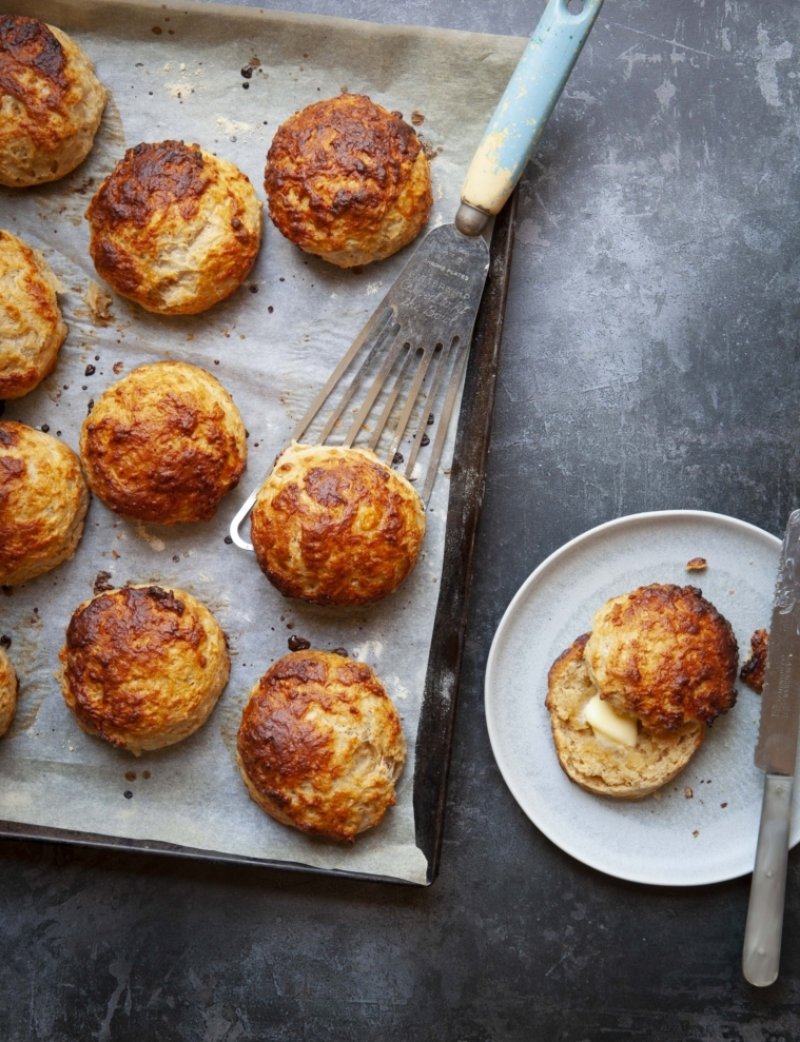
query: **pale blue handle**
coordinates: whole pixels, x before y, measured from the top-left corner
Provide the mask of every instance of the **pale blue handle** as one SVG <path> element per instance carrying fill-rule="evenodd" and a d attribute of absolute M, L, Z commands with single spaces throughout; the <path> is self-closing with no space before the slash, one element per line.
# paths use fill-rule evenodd
<path fill-rule="evenodd" d="M 461 226 L 485 223 L 486 216 L 498 213 L 516 184 L 566 83 L 602 5 L 603 0 L 584 0 L 580 13 L 571 13 L 566 0 L 549 0 L 498 105 L 469 168 L 462 191 L 462 207 L 455 222 L 466 234 L 476 234 L 481 228 Z"/>

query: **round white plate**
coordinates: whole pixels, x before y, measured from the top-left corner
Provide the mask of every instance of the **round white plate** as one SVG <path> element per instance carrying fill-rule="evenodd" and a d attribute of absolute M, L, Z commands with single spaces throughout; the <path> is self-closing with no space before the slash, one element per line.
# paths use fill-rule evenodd
<path fill-rule="evenodd" d="M 488 729 L 494 756 L 510 791 L 531 821 L 562 850 L 584 863 L 612 876 L 640 883 L 680 886 L 709 884 L 752 872 L 761 806 L 763 775 L 753 764 L 760 709 L 760 697 L 740 682 L 735 708 L 715 721 L 700 751 L 681 775 L 654 795 L 641 801 L 619 801 L 588 794 L 569 780 L 560 767 L 553 746 L 545 703 L 548 670 L 553 661 L 577 636 L 590 630 L 592 614 L 607 598 L 655 581 L 697 586 L 734 627 L 742 663 L 749 654 L 753 630 L 768 627 L 781 543 L 777 538 L 749 524 L 722 515 L 698 511 L 667 511 L 632 515 L 601 525 L 566 544 L 538 566 L 515 595 L 495 634 L 487 663 L 485 702 Z M 791 835 L 792 846 L 800 839 L 800 801 L 795 801 Z M 704 557 L 709 565 L 704 572 L 687 572 L 686 563 L 693 557 Z"/>

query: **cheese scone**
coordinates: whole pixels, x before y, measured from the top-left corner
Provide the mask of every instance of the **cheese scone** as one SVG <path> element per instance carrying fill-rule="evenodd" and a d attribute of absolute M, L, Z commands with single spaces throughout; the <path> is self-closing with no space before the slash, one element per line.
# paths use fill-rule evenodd
<path fill-rule="evenodd" d="M 81 469 L 79 458 L 66 444 L 51 435 L 11 420 L 0 420 L 0 585 L 19 585 L 51 570 L 73 556 L 81 538 L 89 502 L 89 491 Z"/>
<path fill-rule="evenodd" d="M 272 665 L 254 687 L 244 708 L 237 738 L 237 757 L 242 777 L 252 799 L 275 820 L 308 833 L 336 840 L 353 841 L 357 835 L 381 822 L 388 808 L 396 803 L 395 784 L 404 766 L 406 747 L 399 715 L 387 692 L 371 668 L 344 655 L 312 649 L 287 654 Z"/>
<path fill-rule="evenodd" d="M 208 719 L 229 679 L 230 661 L 226 638 L 216 618 L 204 604 L 184 590 L 143 585 L 123 587 L 99 593 L 76 608 L 67 627 L 65 643 L 60 652 L 60 685 L 65 702 L 84 731 L 136 755 L 180 742 L 199 729 Z"/>
<path fill-rule="evenodd" d="M 92 62 L 77 43 L 58 27 L 22 15 L 2 14 L 0 20 L 0 184 L 12 187 L 26 187 L 60 179 L 81 164 L 92 148 L 107 99 L 107 91 L 96 77 Z"/>
<path fill-rule="evenodd" d="M 276 132 L 267 155 L 265 184 L 271 220 L 285 237 L 303 250 L 345 269 L 387 258 L 412 241 L 426 224 L 432 204 L 429 162 L 413 128 L 400 117 L 362 95 L 346 93 L 308 105 L 282 123 Z"/>
<path fill-rule="evenodd" d="M 13 721 L 16 709 L 18 692 L 18 679 L 13 666 L 4 648 L 0 645 L 0 738 L 8 731 Z"/>
<path fill-rule="evenodd" d="M 426 528 L 425 507 L 412 484 L 366 449 L 293 444 L 279 456 L 271 473 L 261 487 L 251 514 L 251 537 L 257 561 L 268 578 L 284 595 L 321 605 L 358 606 L 379 600 L 391 593 L 408 576 L 417 561 Z"/>
<path fill-rule="evenodd" d="M 735 704 L 738 646 L 730 624 L 697 588 L 655 583 L 609 599 L 594 613 L 592 632 L 582 635 L 556 659 L 549 671 L 546 704 L 559 763 L 571 779 L 588 791 L 623 799 L 641 799 L 672 780 L 686 766 L 704 741 L 708 724 Z"/>
<path fill-rule="evenodd" d="M 80 440 L 80 454 L 90 488 L 107 507 L 123 516 L 153 523 L 168 524 L 206 520 L 213 516 L 222 498 L 237 484 L 246 464 L 246 432 L 241 416 L 230 394 L 212 374 L 190 363 L 164 361 L 142 365 L 109 387 L 95 403 L 83 423 Z"/>
<path fill-rule="evenodd" d="M 22 397 L 34 389 L 55 367 L 59 351 L 68 332 L 57 299 L 58 282 L 46 261 L 38 251 L 8 231 L 0 230 L 0 399 L 12 399 Z"/>
<path fill-rule="evenodd" d="M 85 212 L 90 226 L 90 253 L 98 273 L 115 291 L 151 312 L 167 315 L 199 314 L 230 296 L 246 278 L 260 249 L 262 229 L 262 206 L 248 177 L 232 163 L 197 146 L 172 139 L 156 143 L 143 143 L 129 149 L 98 189 Z"/>

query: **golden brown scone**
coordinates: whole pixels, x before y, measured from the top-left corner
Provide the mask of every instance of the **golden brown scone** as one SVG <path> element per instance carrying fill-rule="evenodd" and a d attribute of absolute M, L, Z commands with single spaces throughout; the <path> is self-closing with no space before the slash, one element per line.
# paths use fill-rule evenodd
<path fill-rule="evenodd" d="M 617 710 L 635 715 L 650 729 L 659 731 L 679 729 L 687 722 L 709 723 L 735 705 L 738 648 L 732 627 L 696 587 L 654 583 L 609 600 L 595 613 L 585 655 L 589 672 L 602 697 Z"/>
<path fill-rule="evenodd" d="M 18 679 L 16 673 L 4 648 L 0 645 L 0 738 L 8 731 L 14 718 L 17 703 L 18 687 Z"/>
<path fill-rule="evenodd" d="M 59 350 L 67 334 L 67 327 L 62 317 L 57 298 L 58 282 L 41 254 L 10 232 L 0 229 L 0 399 L 19 398 L 33 390 L 55 367 Z"/>
<path fill-rule="evenodd" d="M 0 184 L 12 187 L 23 187 L 57 180 L 72 171 L 85 159 L 92 147 L 108 94 L 95 75 L 92 63 L 77 43 L 59 28 L 27 16 L 6 14 L 0 16 Z"/>
<path fill-rule="evenodd" d="M 374 672 L 367 665 L 338 654 L 311 649 L 288 654 L 274 663 L 253 688 L 243 712 L 237 740 L 237 757 L 242 777 L 253 800 L 275 820 L 305 832 L 337 840 L 353 841 L 358 834 L 378 824 L 395 801 L 395 785 L 405 761 L 405 742 L 397 710 Z"/>
<path fill-rule="evenodd" d="M 64 700 L 83 730 L 135 755 L 175 744 L 197 731 L 210 715 L 229 678 L 230 662 L 225 635 L 210 610 L 187 591 L 156 586 L 130 586 L 99 593 L 75 609 L 66 631 L 66 641 L 60 652 L 60 682 Z"/>
<path fill-rule="evenodd" d="M 148 311 L 167 315 L 200 313 L 230 296 L 246 278 L 259 252 L 262 229 L 262 208 L 250 180 L 232 163 L 202 150 L 198 145 L 170 140 L 157 143 L 142 143 L 128 150 L 92 198 L 86 213 L 90 226 L 90 252 L 98 274 L 124 297 L 132 299 Z"/>
<path fill-rule="evenodd" d="M 407 577 L 415 565 L 425 533 L 425 511 L 421 499 L 409 482 L 367 449 L 293 444 L 279 456 L 273 470 L 260 489 L 251 514 L 251 538 L 258 563 L 269 579 L 284 595 L 323 605 L 363 605 L 386 597 Z"/>
<path fill-rule="evenodd" d="M 768 633 L 766 629 L 761 628 L 754 631 L 751 637 L 750 655 L 743 665 L 740 671 L 740 679 L 760 695 L 763 690 L 768 644 Z"/>
<path fill-rule="evenodd" d="M 180 362 L 157 362 L 140 366 L 107 389 L 99 398 L 84 421 L 80 439 L 80 452 L 87 479 L 94 493 L 112 510 L 126 517 L 163 524 L 211 519 L 224 495 L 237 484 L 246 462 L 246 432 L 239 412 L 229 393 L 213 375 L 194 365 Z"/>
<path fill-rule="evenodd" d="M 265 179 L 270 217 L 282 234 L 302 249 L 344 268 L 384 259 L 412 241 L 427 222 L 432 204 L 431 181 L 428 160 L 412 127 L 401 118 L 362 95 L 345 94 L 309 105 L 289 118 L 277 130 L 268 152 Z"/>
<path fill-rule="evenodd" d="M 81 537 L 89 501 L 89 492 L 81 470 L 79 458 L 68 446 L 53 436 L 15 421 L 0 419 L 0 585 L 19 585 L 54 568 L 73 556 Z"/>
<path fill-rule="evenodd" d="M 568 776 L 583 789 L 596 794 L 627 800 L 643 798 L 669 782 L 684 769 L 703 742 L 706 729 L 703 723 L 693 722 L 668 732 L 653 732 L 639 727 L 635 746 L 630 747 L 598 737 L 586 719 L 586 706 L 597 692 L 583 657 L 589 635 L 585 634 L 576 639 L 555 661 L 549 671 L 546 705 L 549 712 L 553 738 L 560 765 Z"/>

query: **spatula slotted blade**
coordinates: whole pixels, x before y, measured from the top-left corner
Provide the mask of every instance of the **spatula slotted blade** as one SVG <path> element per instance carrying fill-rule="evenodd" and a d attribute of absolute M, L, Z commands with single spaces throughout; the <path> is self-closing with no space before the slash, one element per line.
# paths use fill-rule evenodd
<path fill-rule="evenodd" d="M 489 247 L 483 236 L 467 237 L 453 225 L 441 225 L 426 236 L 292 432 L 292 440 L 351 446 L 361 444 L 374 450 L 391 465 L 397 465 L 410 480 L 416 480 L 416 466 L 424 467 L 424 479 L 417 486 L 424 503 L 431 493 L 466 366 L 473 330 L 489 267 Z M 240 532 L 258 495 L 255 489 L 234 516 L 230 529 L 234 544 L 252 551 L 252 545 Z"/>
<path fill-rule="evenodd" d="M 406 463 L 405 475 L 412 479 L 418 459 L 427 471 L 420 490 L 424 500 L 429 496 L 443 447 L 444 437 L 454 407 L 489 266 L 489 248 L 483 237 L 466 237 L 452 225 L 443 225 L 428 233 L 292 434 L 295 441 L 323 441 L 328 444 L 367 444 L 392 464 Z M 434 444 L 426 459 L 421 450 L 431 439 Z"/>

